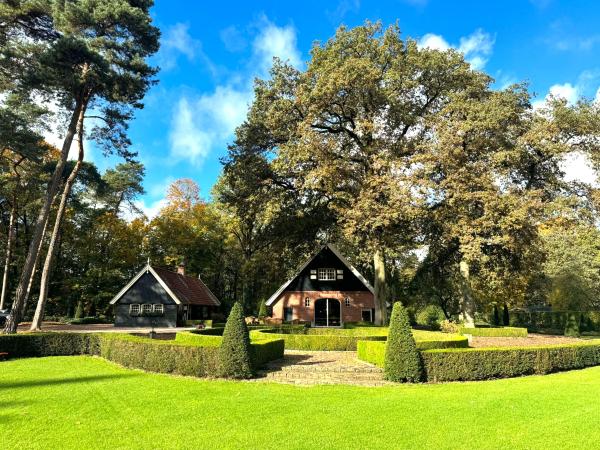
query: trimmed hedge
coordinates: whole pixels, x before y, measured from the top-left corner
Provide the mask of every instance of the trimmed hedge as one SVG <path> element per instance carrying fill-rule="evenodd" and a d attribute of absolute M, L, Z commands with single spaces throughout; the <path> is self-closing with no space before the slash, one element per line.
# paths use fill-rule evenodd
<path fill-rule="evenodd" d="M 343 331 L 352 332 L 356 329 L 348 330 L 338 329 L 329 331 L 334 331 L 338 333 L 326 334 L 320 334 L 321 331 L 325 332 L 325 329 L 310 329 L 311 335 L 301 330 L 295 332 L 280 328 L 275 329 L 255 330 L 250 332 L 251 338 L 256 340 L 268 338 L 283 339 L 285 342 L 285 348 L 296 350 L 321 351 L 352 351 L 356 350 L 358 340 L 373 340 L 386 341 L 386 335 L 346 335 L 339 333 Z M 317 333 L 311 333 L 317 330 Z"/>
<path fill-rule="evenodd" d="M 421 353 L 427 378 L 430 381 L 469 381 L 511 377 L 535 374 L 545 374 L 559 371 L 579 369 L 596 365 L 600 365 L 600 340 L 593 343 L 571 344 L 537 347 L 489 348 L 454 350 L 432 350 Z"/>
<path fill-rule="evenodd" d="M 528 332 L 526 328 L 508 327 L 488 327 L 490 328 L 483 327 L 469 328 L 461 327 L 459 331 L 462 334 L 469 334 L 473 336 L 480 337 L 528 337 Z"/>
<path fill-rule="evenodd" d="M 217 335 L 192 332 L 178 332 L 175 338 L 175 342 L 179 344 L 191 344 L 200 346 L 215 347 L 220 347 L 222 340 L 222 329 L 221 334 Z"/>
<path fill-rule="evenodd" d="M 412 333 L 407 312 L 401 302 L 394 303 L 390 320 L 389 334 L 386 342 L 384 364 L 384 376 L 386 380 L 397 382 L 417 382 L 421 380 L 423 376 L 423 369 L 420 354 L 417 348 L 415 340 Z"/>
<path fill-rule="evenodd" d="M 208 341 L 159 340 L 119 333 L 53 333 L 33 333 L 4 335 L 0 335 L 0 352 L 7 352 L 10 358 L 19 357 L 66 356 L 79 355 L 96 355 L 130 368 L 135 368 L 153 372 L 168 373 L 200 377 L 217 377 L 219 373 L 218 358 L 218 346 Z M 284 344 L 282 340 L 274 339 L 251 343 L 252 367 L 258 369 L 268 361 L 283 358 Z M 196 339 L 223 339 L 217 336 L 191 336 Z"/>
<path fill-rule="evenodd" d="M 422 351 L 421 355 L 426 379 L 431 382 L 454 381 L 474 381 L 499 378 L 504 378 L 536 374 L 544 374 L 560 371 L 578 369 L 593 366 L 600 365 L 600 339 L 589 343 L 534 347 L 494 348 L 460 349 L 445 349 Z M 385 345 L 381 342 L 360 341 L 358 345 L 358 358 L 380 367 L 384 366 Z"/>
<path fill-rule="evenodd" d="M 68 356 L 86 354 L 96 354 L 98 350 L 98 338 L 96 334 L 82 333 L 50 333 L 45 333 L 8 334 L 0 336 L 0 352 L 5 352 L 9 354 L 9 357 L 34 357 L 57 356 Z"/>

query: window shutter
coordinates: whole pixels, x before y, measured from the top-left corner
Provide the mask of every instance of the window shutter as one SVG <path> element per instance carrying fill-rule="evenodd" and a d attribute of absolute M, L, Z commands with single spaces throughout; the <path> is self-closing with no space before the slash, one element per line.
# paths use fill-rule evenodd
<path fill-rule="evenodd" d="M 335 277 L 339 280 L 343 280 L 343 270 L 339 269 L 337 271 L 337 277 Z"/>
<path fill-rule="evenodd" d="M 317 270 L 315 269 L 311 269 L 310 272 L 310 279 L 317 279 Z"/>

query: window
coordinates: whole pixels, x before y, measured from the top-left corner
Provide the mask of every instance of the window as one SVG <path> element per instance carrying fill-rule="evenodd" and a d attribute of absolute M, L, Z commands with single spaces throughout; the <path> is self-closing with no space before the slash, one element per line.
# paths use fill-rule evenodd
<path fill-rule="evenodd" d="M 130 304 L 129 311 L 130 316 L 139 316 L 141 311 L 141 305 L 139 304 Z"/>
<path fill-rule="evenodd" d="M 154 315 L 163 315 L 164 313 L 164 305 L 162 304 L 154 304 L 153 307 L 153 311 Z"/>
<path fill-rule="evenodd" d="M 153 311 L 153 305 L 151 304 L 143 304 L 142 307 L 142 314 L 145 315 L 151 315 Z"/>
<path fill-rule="evenodd" d="M 365 322 L 373 322 L 372 316 L 372 310 L 368 309 L 363 309 L 362 312 L 362 321 Z"/>
<path fill-rule="evenodd" d="M 323 281 L 332 281 L 336 279 L 336 270 L 332 268 L 319 268 L 318 271 L 318 280 Z"/>
<path fill-rule="evenodd" d="M 351 303 L 351 301 L 349 297 L 346 297 L 344 301 L 344 303 L 346 307 L 350 307 Z"/>
<path fill-rule="evenodd" d="M 310 307 L 310 298 L 306 297 L 308 298 L 305 298 L 304 302 L 304 306 L 306 307 Z"/>
<path fill-rule="evenodd" d="M 337 272 L 337 278 L 338 280 L 342 280 L 343 279 L 343 275 L 344 271 L 340 269 L 339 269 L 335 272 Z"/>

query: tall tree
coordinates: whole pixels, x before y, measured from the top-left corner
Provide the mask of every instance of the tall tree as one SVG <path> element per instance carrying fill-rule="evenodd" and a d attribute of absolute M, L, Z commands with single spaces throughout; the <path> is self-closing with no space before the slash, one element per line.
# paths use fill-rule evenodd
<path fill-rule="evenodd" d="M 149 12 L 153 0 L 101 0 L 90 2 L 82 0 L 69 2 L 47 0 L 39 3 L 45 6 L 46 21 L 55 34 L 39 43 L 30 68 L 23 77 L 23 87 L 58 103 L 67 116 L 65 136 L 56 168 L 48 185 L 47 194 L 39 213 L 12 306 L 4 331 L 8 333 L 14 333 L 19 322 L 27 286 L 38 251 L 43 229 L 50 213 L 50 206 L 58 190 L 61 177 L 76 130 L 89 117 L 93 117 L 100 122 L 91 132 L 91 137 L 97 141 L 107 153 L 114 150 L 126 157 L 133 155 L 128 151 L 127 122 L 132 116 L 134 108 L 142 107 L 141 100 L 151 84 L 156 70 L 148 65 L 144 59 L 157 51 L 159 31 L 151 23 Z M 19 39 L 18 34 L 11 39 Z"/>

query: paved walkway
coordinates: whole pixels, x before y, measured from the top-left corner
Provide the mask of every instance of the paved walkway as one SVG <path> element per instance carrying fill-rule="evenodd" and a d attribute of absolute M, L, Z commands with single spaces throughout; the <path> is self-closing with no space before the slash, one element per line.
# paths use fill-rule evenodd
<path fill-rule="evenodd" d="M 102 332 L 111 333 L 122 333 L 145 334 L 149 333 L 151 331 L 151 327 L 116 327 L 111 324 L 90 324 L 78 325 L 66 324 L 54 322 L 42 323 L 42 332 L 67 332 L 90 333 Z M 186 331 L 196 329 L 192 327 L 160 328 L 158 327 L 154 329 L 157 334 L 169 334 L 174 336 L 175 333 L 182 331 Z M 29 331 L 30 323 L 21 323 L 18 328 L 19 333 Z"/>
<path fill-rule="evenodd" d="M 309 385 L 322 384 L 343 384 L 367 386 L 376 386 L 389 384 L 383 378 L 383 373 L 382 369 L 357 359 L 356 352 L 318 351 L 304 351 L 286 350 L 284 358 L 280 360 L 270 362 L 258 375 L 257 381 L 272 381 L 291 384 Z"/>

